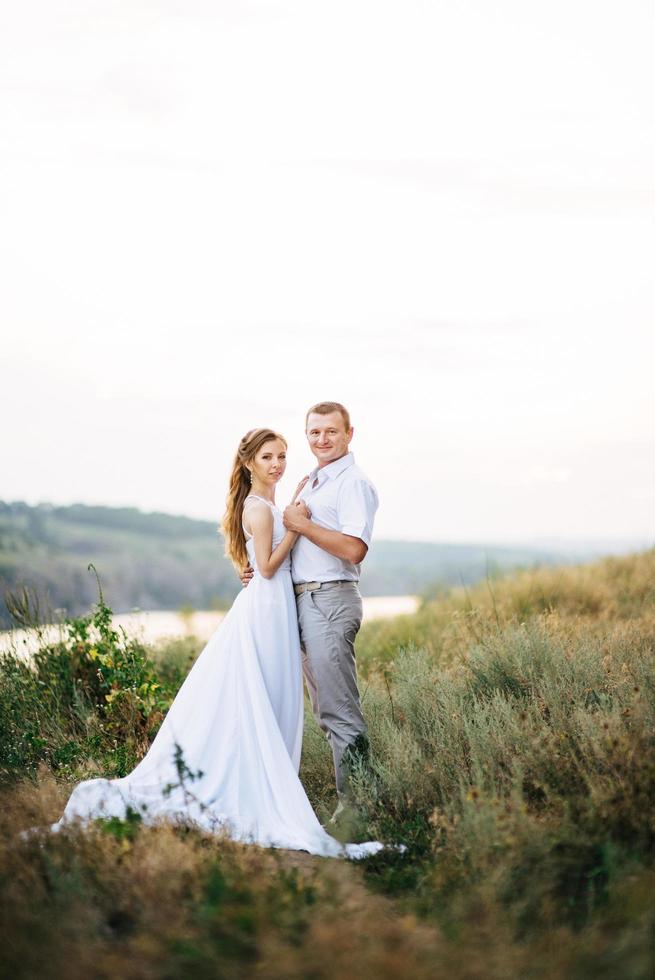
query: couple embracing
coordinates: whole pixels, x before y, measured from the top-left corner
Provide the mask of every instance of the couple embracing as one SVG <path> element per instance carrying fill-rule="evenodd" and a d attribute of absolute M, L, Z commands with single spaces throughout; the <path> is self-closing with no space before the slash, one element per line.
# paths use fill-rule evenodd
<path fill-rule="evenodd" d="M 115 780 L 95 779 L 78 784 L 55 830 L 72 820 L 108 816 L 124 817 L 130 808 L 139 812 L 147 823 L 159 818 L 192 822 L 207 830 L 224 833 L 236 840 L 330 856 L 364 857 L 382 848 L 379 842 L 342 845 L 320 825 L 298 777 L 303 731 L 303 671 L 315 717 L 328 738 L 333 754 L 339 804 L 327 828 L 335 827 L 348 796 L 348 769 L 352 759 L 366 754 L 368 744 L 357 684 L 354 643 L 363 616 L 358 584 L 360 566 L 369 546 L 378 501 L 375 488 L 355 463 L 349 447 L 353 432 L 347 410 L 335 401 L 314 405 L 305 417 L 308 443 L 319 465 L 298 486 L 292 502 L 283 512 L 275 505 L 275 489 L 286 468 L 286 441 L 271 429 L 253 429 L 241 440 L 234 462 L 223 525 L 227 554 L 242 572 L 244 588 L 192 667 L 146 756 L 128 776 Z"/>

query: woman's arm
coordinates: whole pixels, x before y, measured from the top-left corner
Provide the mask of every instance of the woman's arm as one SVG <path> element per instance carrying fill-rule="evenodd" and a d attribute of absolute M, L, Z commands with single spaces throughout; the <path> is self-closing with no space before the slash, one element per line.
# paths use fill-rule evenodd
<path fill-rule="evenodd" d="M 369 548 L 362 539 L 342 532 L 325 528 L 307 518 L 296 506 L 290 506 L 284 510 L 284 521 L 286 529 L 292 529 L 292 533 L 301 534 L 313 543 L 335 557 L 357 564 L 363 561 Z"/>
<path fill-rule="evenodd" d="M 309 476 L 304 476 L 298 484 L 295 491 L 291 501 L 291 504 L 295 503 L 297 498 L 309 479 Z"/>
<path fill-rule="evenodd" d="M 264 578 L 270 579 L 287 557 L 297 539 L 298 535 L 293 532 L 287 532 L 278 546 L 274 550 L 272 546 L 273 526 L 273 516 L 269 507 L 263 503 L 253 503 L 249 508 L 247 516 L 244 520 L 250 525 L 248 529 L 253 537 L 255 555 L 258 569 Z"/>

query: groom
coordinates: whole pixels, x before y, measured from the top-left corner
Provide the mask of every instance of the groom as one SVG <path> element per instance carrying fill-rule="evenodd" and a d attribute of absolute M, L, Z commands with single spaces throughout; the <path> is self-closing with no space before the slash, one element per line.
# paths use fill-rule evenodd
<path fill-rule="evenodd" d="M 316 720 L 328 737 L 333 755 L 339 804 L 330 822 L 336 822 L 344 807 L 348 787 L 347 774 L 349 760 L 367 753 L 368 743 L 357 683 L 354 642 L 362 620 L 362 601 L 358 586 L 361 564 L 367 553 L 371 538 L 378 497 L 375 487 L 357 465 L 349 448 L 353 433 L 348 410 L 339 402 L 320 402 L 309 409 L 306 418 L 306 437 L 318 465 L 310 474 L 296 502 L 284 509 L 285 528 L 300 534 L 292 553 L 292 576 L 296 596 L 304 674 Z"/>
<path fill-rule="evenodd" d="M 283 511 L 286 529 L 299 533 L 299 537 L 292 553 L 292 577 L 296 594 L 304 674 L 316 720 L 329 739 L 333 755 L 340 805 L 347 790 L 348 755 L 364 753 L 367 746 L 366 731 L 357 683 L 354 644 L 362 619 L 362 602 L 358 586 L 361 563 L 368 552 L 378 500 L 376 489 L 355 462 L 349 447 L 353 434 L 348 411 L 338 402 L 321 402 L 309 409 L 306 418 L 306 433 L 309 445 L 318 465 L 310 474 L 298 500 Z"/>

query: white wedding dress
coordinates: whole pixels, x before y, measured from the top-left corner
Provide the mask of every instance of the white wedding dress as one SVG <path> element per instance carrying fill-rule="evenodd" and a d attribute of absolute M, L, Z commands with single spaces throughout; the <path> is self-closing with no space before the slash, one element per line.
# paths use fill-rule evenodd
<path fill-rule="evenodd" d="M 149 823 L 161 818 L 192 823 L 204 829 L 226 833 L 232 839 L 272 847 L 304 850 L 316 855 L 361 858 L 378 851 L 383 845 L 378 842 L 342 845 L 322 829 L 298 777 L 303 727 L 303 694 L 300 650 L 295 599 L 291 581 L 289 557 L 270 580 L 257 571 L 252 539 L 247 541 L 247 552 L 255 574 L 250 584 L 239 595 L 189 672 L 145 757 L 128 776 L 114 780 L 94 779 L 80 783 L 73 791 L 60 821 L 51 827 L 56 831 L 71 821 L 113 816 L 124 818 L 129 807 Z M 285 531 L 280 510 L 270 503 L 274 517 L 273 548 L 282 541 Z"/>

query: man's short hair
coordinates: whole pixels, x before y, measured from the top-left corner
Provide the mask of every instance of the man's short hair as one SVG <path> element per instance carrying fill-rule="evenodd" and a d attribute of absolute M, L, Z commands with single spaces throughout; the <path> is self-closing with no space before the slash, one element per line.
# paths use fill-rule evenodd
<path fill-rule="evenodd" d="M 327 401 L 318 403 L 313 406 L 307 411 L 306 418 L 306 429 L 308 420 L 310 414 L 326 415 L 335 412 L 341 413 L 347 432 L 351 427 L 350 416 L 348 410 L 340 403 Z"/>

